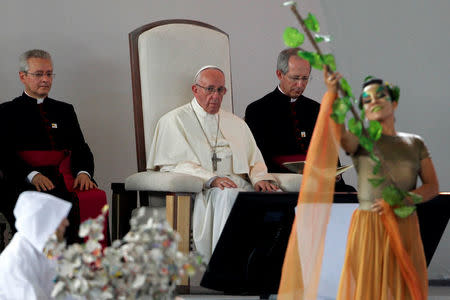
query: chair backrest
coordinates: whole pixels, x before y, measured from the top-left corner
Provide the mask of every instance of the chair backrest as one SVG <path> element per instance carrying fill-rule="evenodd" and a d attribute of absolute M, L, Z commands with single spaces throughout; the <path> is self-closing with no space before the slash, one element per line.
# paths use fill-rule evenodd
<path fill-rule="evenodd" d="M 189 20 L 165 20 L 145 25 L 133 31 L 129 35 L 133 96 L 138 171 L 146 170 L 147 158 L 157 122 L 163 114 L 187 103 L 193 98 L 191 87 L 196 72 L 204 65 L 215 65 L 221 68 L 225 74 L 226 87 L 228 91 L 223 98 L 222 108 L 233 113 L 232 99 L 231 70 L 229 44 L 229 38 L 226 33 L 215 27 L 201 22 Z"/>

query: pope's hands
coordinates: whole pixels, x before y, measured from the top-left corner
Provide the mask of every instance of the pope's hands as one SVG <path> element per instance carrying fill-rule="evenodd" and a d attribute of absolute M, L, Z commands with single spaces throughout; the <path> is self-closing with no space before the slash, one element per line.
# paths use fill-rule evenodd
<path fill-rule="evenodd" d="M 211 186 L 212 187 L 216 187 L 221 189 L 222 190 L 225 188 L 237 188 L 237 186 L 230 178 L 226 177 L 218 177 L 212 181 Z M 265 180 L 262 180 L 255 183 L 254 187 L 255 191 L 270 192 L 274 192 L 278 190 L 279 188 L 277 185 Z"/>
<path fill-rule="evenodd" d="M 86 173 L 82 173 L 78 174 L 74 181 L 73 189 L 80 188 L 78 189 L 82 191 L 87 190 L 85 191 L 95 188 L 97 188 L 97 186 L 90 178 Z"/>
<path fill-rule="evenodd" d="M 277 185 L 270 182 L 266 180 L 262 180 L 257 182 L 256 182 L 254 186 L 255 191 L 262 192 L 274 192 L 278 190 L 279 188 Z"/>
<path fill-rule="evenodd" d="M 225 188 L 237 188 L 237 185 L 230 179 L 226 177 L 218 177 L 212 181 L 211 186 L 212 187 L 217 187 L 221 189 L 222 190 Z"/>
<path fill-rule="evenodd" d="M 42 191 L 49 191 L 54 189 L 55 187 L 51 180 L 47 177 L 44 175 L 40 173 L 38 173 L 32 178 L 31 182 L 35 187 L 37 191 L 41 192 Z"/>

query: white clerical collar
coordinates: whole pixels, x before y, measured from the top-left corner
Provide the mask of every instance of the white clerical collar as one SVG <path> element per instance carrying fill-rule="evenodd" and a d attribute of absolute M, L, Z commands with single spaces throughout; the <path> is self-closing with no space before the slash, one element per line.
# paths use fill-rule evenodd
<path fill-rule="evenodd" d="M 298 99 L 296 98 L 291 98 L 290 101 L 292 103 L 296 101 Z M 278 84 L 278 88 L 281 93 L 287 96 L 281 89 L 279 85 Z"/>
<path fill-rule="evenodd" d="M 37 104 L 42 104 L 45 98 L 46 97 L 42 98 L 35 98 L 31 96 L 25 91 L 24 91 L 27 96 L 29 96 L 29 97 L 37 100 Z"/>
<path fill-rule="evenodd" d="M 192 106 L 194 110 L 197 115 L 198 116 L 203 118 L 208 117 L 213 117 L 216 119 L 218 118 L 217 113 L 215 114 L 210 114 L 205 111 L 198 103 L 198 100 L 194 97 L 192 101 L 191 100 Z"/>

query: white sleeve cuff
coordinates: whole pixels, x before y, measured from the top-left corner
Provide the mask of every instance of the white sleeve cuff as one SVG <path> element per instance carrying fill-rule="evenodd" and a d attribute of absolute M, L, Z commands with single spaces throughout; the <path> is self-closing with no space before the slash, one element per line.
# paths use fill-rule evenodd
<path fill-rule="evenodd" d="M 91 176 L 88 172 L 84 171 L 79 171 L 77 174 L 77 176 L 83 173 L 88 175 L 90 179 L 91 177 Z"/>
<path fill-rule="evenodd" d="M 215 179 L 219 177 L 220 176 L 215 176 L 213 177 L 212 177 L 204 184 L 205 188 L 210 188 L 212 183 Z"/>
<path fill-rule="evenodd" d="M 40 173 L 36 171 L 33 171 L 29 173 L 27 177 L 28 182 L 31 183 L 33 178 L 38 174 Z"/>

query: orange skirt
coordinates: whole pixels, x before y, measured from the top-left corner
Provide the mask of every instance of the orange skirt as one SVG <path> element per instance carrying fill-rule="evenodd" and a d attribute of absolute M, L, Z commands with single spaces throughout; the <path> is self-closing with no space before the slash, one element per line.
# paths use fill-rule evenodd
<path fill-rule="evenodd" d="M 380 217 L 377 213 L 358 209 L 353 213 L 348 235 L 346 255 L 341 276 L 337 298 L 339 300 L 365 299 L 376 300 L 396 300 L 411 299 L 410 292 L 404 281 L 395 256 L 391 249 L 390 241 Z M 426 262 L 418 224 L 417 214 L 413 214 L 405 219 L 397 218 L 399 230 L 401 235 L 404 248 L 409 255 L 418 274 L 424 293 L 428 295 L 428 279 Z"/>

